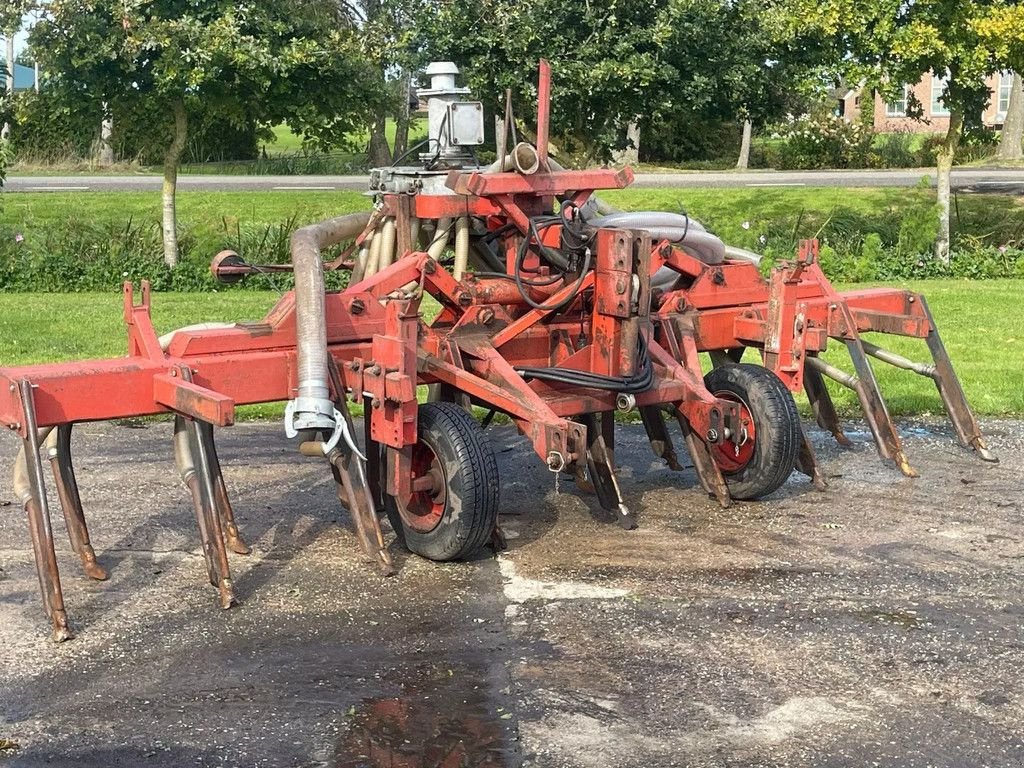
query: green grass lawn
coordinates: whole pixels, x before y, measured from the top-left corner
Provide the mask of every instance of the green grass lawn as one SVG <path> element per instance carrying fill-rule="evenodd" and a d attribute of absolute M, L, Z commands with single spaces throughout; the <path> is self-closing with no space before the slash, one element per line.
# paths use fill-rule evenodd
<path fill-rule="evenodd" d="M 1024 376 L 1020 362 L 1024 349 L 1024 313 L 1006 311 L 1024 296 L 1024 281 L 922 281 L 906 286 L 926 295 L 975 412 L 984 415 L 1024 415 Z M 0 364 L 7 366 L 73 359 L 123 355 L 126 348 L 119 293 L 53 295 L 0 293 Z M 213 294 L 156 294 L 153 299 L 153 320 L 160 333 L 195 322 L 259 320 L 279 297 L 275 293 L 238 291 Z M 931 381 L 874 361 L 882 388 L 894 416 L 941 414 L 942 404 Z M 877 342 L 917 360 L 928 356 L 923 341 L 890 338 Z M 242 417 L 276 417 L 282 412 L 278 406 L 262 406 L 243 410 Z M 833 391 L 839 406 L 848 413 L 856 410 L 855 398 L 848 391 Z M 850 370 L 843 348 L 833 342 L 827 359 Z"/>

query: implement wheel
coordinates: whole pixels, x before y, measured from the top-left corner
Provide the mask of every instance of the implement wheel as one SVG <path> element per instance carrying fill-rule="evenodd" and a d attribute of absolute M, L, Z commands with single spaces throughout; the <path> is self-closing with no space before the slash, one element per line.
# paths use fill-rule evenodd
<path fill-rule="evenodd" d="M 400 540 L 410 551 L 435 561 L 449 561 L 469 558 L 489 542 L 497 524 L 499 497 L 497 465 L 489 441 L 477 422 L 462 408 L 452 403 L 437 402 L 420 405 L 418 413 L 418 441 L 412 452 L 412 478 L 415 490 L 407 502 L 385 495 L 385 508 L 392 526 Z"/>
<path fill-rule="evenodd" d="M 740 404 L 741 417 L 746 433 L 742 443 L 738 446 L 729 440 L 712 447 L 712 454 L 722 473 L 733 498 L 743 500 L 758 499 L 775 491 L 785 482 L 795 467 L 801 443 L 801 427 L 799 415 L 791 393 L 774 373 L 763 367 L 751 364 L 734 364 L 716 368 L 705 376 L 705 386 L 715 397 Z"/>

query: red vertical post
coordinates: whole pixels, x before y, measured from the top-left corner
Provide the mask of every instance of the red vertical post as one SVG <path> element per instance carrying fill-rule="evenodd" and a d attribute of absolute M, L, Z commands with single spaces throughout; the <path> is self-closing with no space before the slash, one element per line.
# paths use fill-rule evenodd
<path fill-rule="evenodd" d="M 537 149 L 541 167 L 544 171 L 548 171 L 548 155 L 550 108 L 550 85 L 551 71 L 549 62 L 542 58 L 539 65 L 538 98 L 537 129 Z"/>

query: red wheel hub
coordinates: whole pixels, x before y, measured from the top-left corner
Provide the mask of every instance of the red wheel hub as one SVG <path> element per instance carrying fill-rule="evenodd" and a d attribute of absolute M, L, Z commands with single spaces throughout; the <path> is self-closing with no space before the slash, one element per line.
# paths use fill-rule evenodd
<path fill-rule="evenodd" d="M 741 428 L 739 444 L 735 443 L 732 438 L 726 439 L 722 442 L 711 446 L 714 459 L 723 473 L 732 474 L 740 471 L 746 467 L 753 458 L 755 450 L 756 429 L 749 407 L 739 396 L 732 392 L 726 391 L 714 392 L 715 397 L 719 399 L 738 403 Z"/>
<path fill-rule="evenodd" d="M 443 517 L 446 505 L 446 481 L 441 463 L 435 452 L 425 442 L 421 441 L 414 446 L 412 454 L 412 472 L 413 492 L 406 505 L 400 505 L 401 516 L 406 524 L 415 531 L 426 533 L 435 529 L 440 523 Z"/>

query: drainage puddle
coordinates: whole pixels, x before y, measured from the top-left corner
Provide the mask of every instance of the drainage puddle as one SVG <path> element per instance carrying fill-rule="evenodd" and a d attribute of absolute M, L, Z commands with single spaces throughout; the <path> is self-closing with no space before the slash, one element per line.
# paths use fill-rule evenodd
<path fill-rule="evenodd" d="M 519 764 L 512 713 L 507 708 L 510 699 L 502 694 L 494 694 L 487 673 L 481 668 L 450 669 L 442 665 L 409 670 L 398 696 L 367 699 L 349 713 L 345 732 L 335 750 L 334 768 L 511 768 Z"/>

